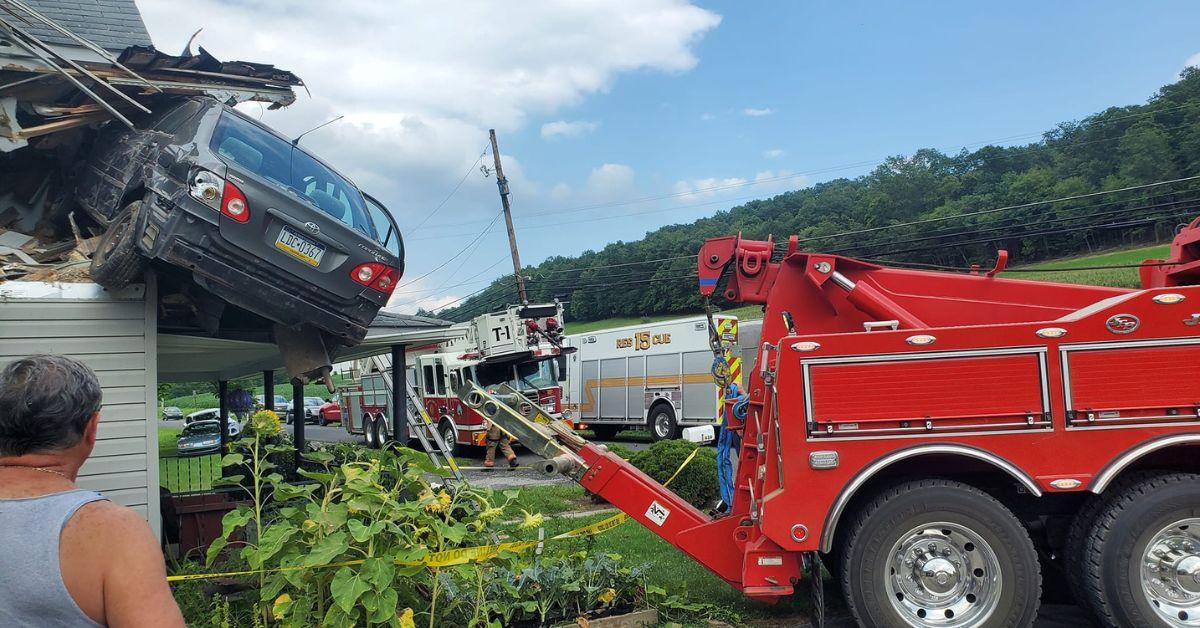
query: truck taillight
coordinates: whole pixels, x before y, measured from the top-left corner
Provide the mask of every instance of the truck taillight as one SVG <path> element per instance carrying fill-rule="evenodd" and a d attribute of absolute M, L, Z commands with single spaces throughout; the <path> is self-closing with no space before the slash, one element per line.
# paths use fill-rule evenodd
<path fill-rule="evenodd" d="M 224 185 L 224 189 L 221 201 L 221 213 L 231 219 L 239 223 L 244 223 L 248 221 L 250 217 L 249 207 L 246 198 L 239 188 L 230 181 L 225 181 Z"/>
<path fill-rule="evenodd" d="M 389 295 L 394 291 L 399 277 L 399 269 L 377 262 L 369 262 L 360 265 L 353 270 L 350 275 L 353 280 L 361 285 L 369 287 L 384 294 Z"/>

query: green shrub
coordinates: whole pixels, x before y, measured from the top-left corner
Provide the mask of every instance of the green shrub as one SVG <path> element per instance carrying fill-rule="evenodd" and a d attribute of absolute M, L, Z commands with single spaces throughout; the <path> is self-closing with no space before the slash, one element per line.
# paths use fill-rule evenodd
<path fill-rule="evenodd" d="M 707 508 L 719 497 L 716 466 L 716 450 L 705 446 L 671 484 L 670 489 L 698 508 Z M 632 464 L 660 483 L 666 482 L 679 468 L 698 445 L 682 440 L 663 440 L 646 449 L 635 453 L 629 460 Z"/>
<path fill-rule="evenodd" d="M 610 452 L 626 460 L 630 460 L 636 453 L 635 451 L 619 443 L 609 443 L 607 446 Z"/>

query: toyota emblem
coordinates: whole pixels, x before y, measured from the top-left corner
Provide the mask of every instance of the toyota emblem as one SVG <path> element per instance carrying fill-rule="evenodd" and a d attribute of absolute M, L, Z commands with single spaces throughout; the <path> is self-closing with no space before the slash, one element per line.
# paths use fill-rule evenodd
<path fill-rule="evenodd" d="M 1137 330 L 1140 325 L 1140 321 L 1137 316 L 1130 314 L 1117 314 L 1108 318 L 1106 322 L 1106 327 L 1111 333 L 1120 335 L 1129 334 Z"/>
<path fill-rule="evenodd" d="M 310 221 L 305 223 L 304 226 L 306 230 L 313 234 L 319 234 L 321 230 L 319 226 L 315 223 Z"/>

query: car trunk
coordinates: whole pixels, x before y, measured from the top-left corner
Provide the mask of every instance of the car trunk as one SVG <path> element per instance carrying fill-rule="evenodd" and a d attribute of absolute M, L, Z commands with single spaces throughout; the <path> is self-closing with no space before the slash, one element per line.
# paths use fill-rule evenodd
<path fill-rule="evenodd" d="M 250 215 L 246 223 L 240 223 L 222 214 L 219 228 L 222 238 L 254 255 L 259 256 L 296 276 L 304 282 L 313 284 L 343 298 L 353 297 L 366 288 L 351 279 L 350 272 L 361 263 L 374 261 L 373 256 L 351 244 L 363 237 L 324 212 L 315 209 L 302 200 L 231 161 L 228 165 L 228 178 L 241 189 L 247 200 Z"/>

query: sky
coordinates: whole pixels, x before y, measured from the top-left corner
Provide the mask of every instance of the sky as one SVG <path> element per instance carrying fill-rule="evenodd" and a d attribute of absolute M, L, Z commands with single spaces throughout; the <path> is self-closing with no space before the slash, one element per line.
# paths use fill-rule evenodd
<path fill-rule="evenodd" d="M 197 28 L 196 43 L 220 59 L 265 62 L 293 71 L 307 83 L 294 105 L 276 112 L 248 103 L 240 108 L 289 136 L 341 115 L 345 118 L 307 136 L 302 143 L 389 207 L 406 238 L 406 272 L 388 308 L 404 312 L 437 308 L 483 288 L 512 269 L 488 143 L 488 129 L 497 130 L 523 264 L 603 248 L 608 242 L 636 240 L 663 225 L 685 223 L 743 203 L 828 180 L 865 174 L 884 158 L 930 147 L 952 152 L 988 143 L 1017 144 L 1036 140 L 1043 131 L 1110 106 L 1142 103 L 1188 65 L 1200 66 L 1200 3 L 1184 0 L 1132 3 L 1117 0 L 983 3 L 941 2 L 688 2 L 684 0 L 377 2 L 370 1 L 192 0 L 185 14 L 173 0 L 136 0 L 157 48 L 177 54 Z"/>

